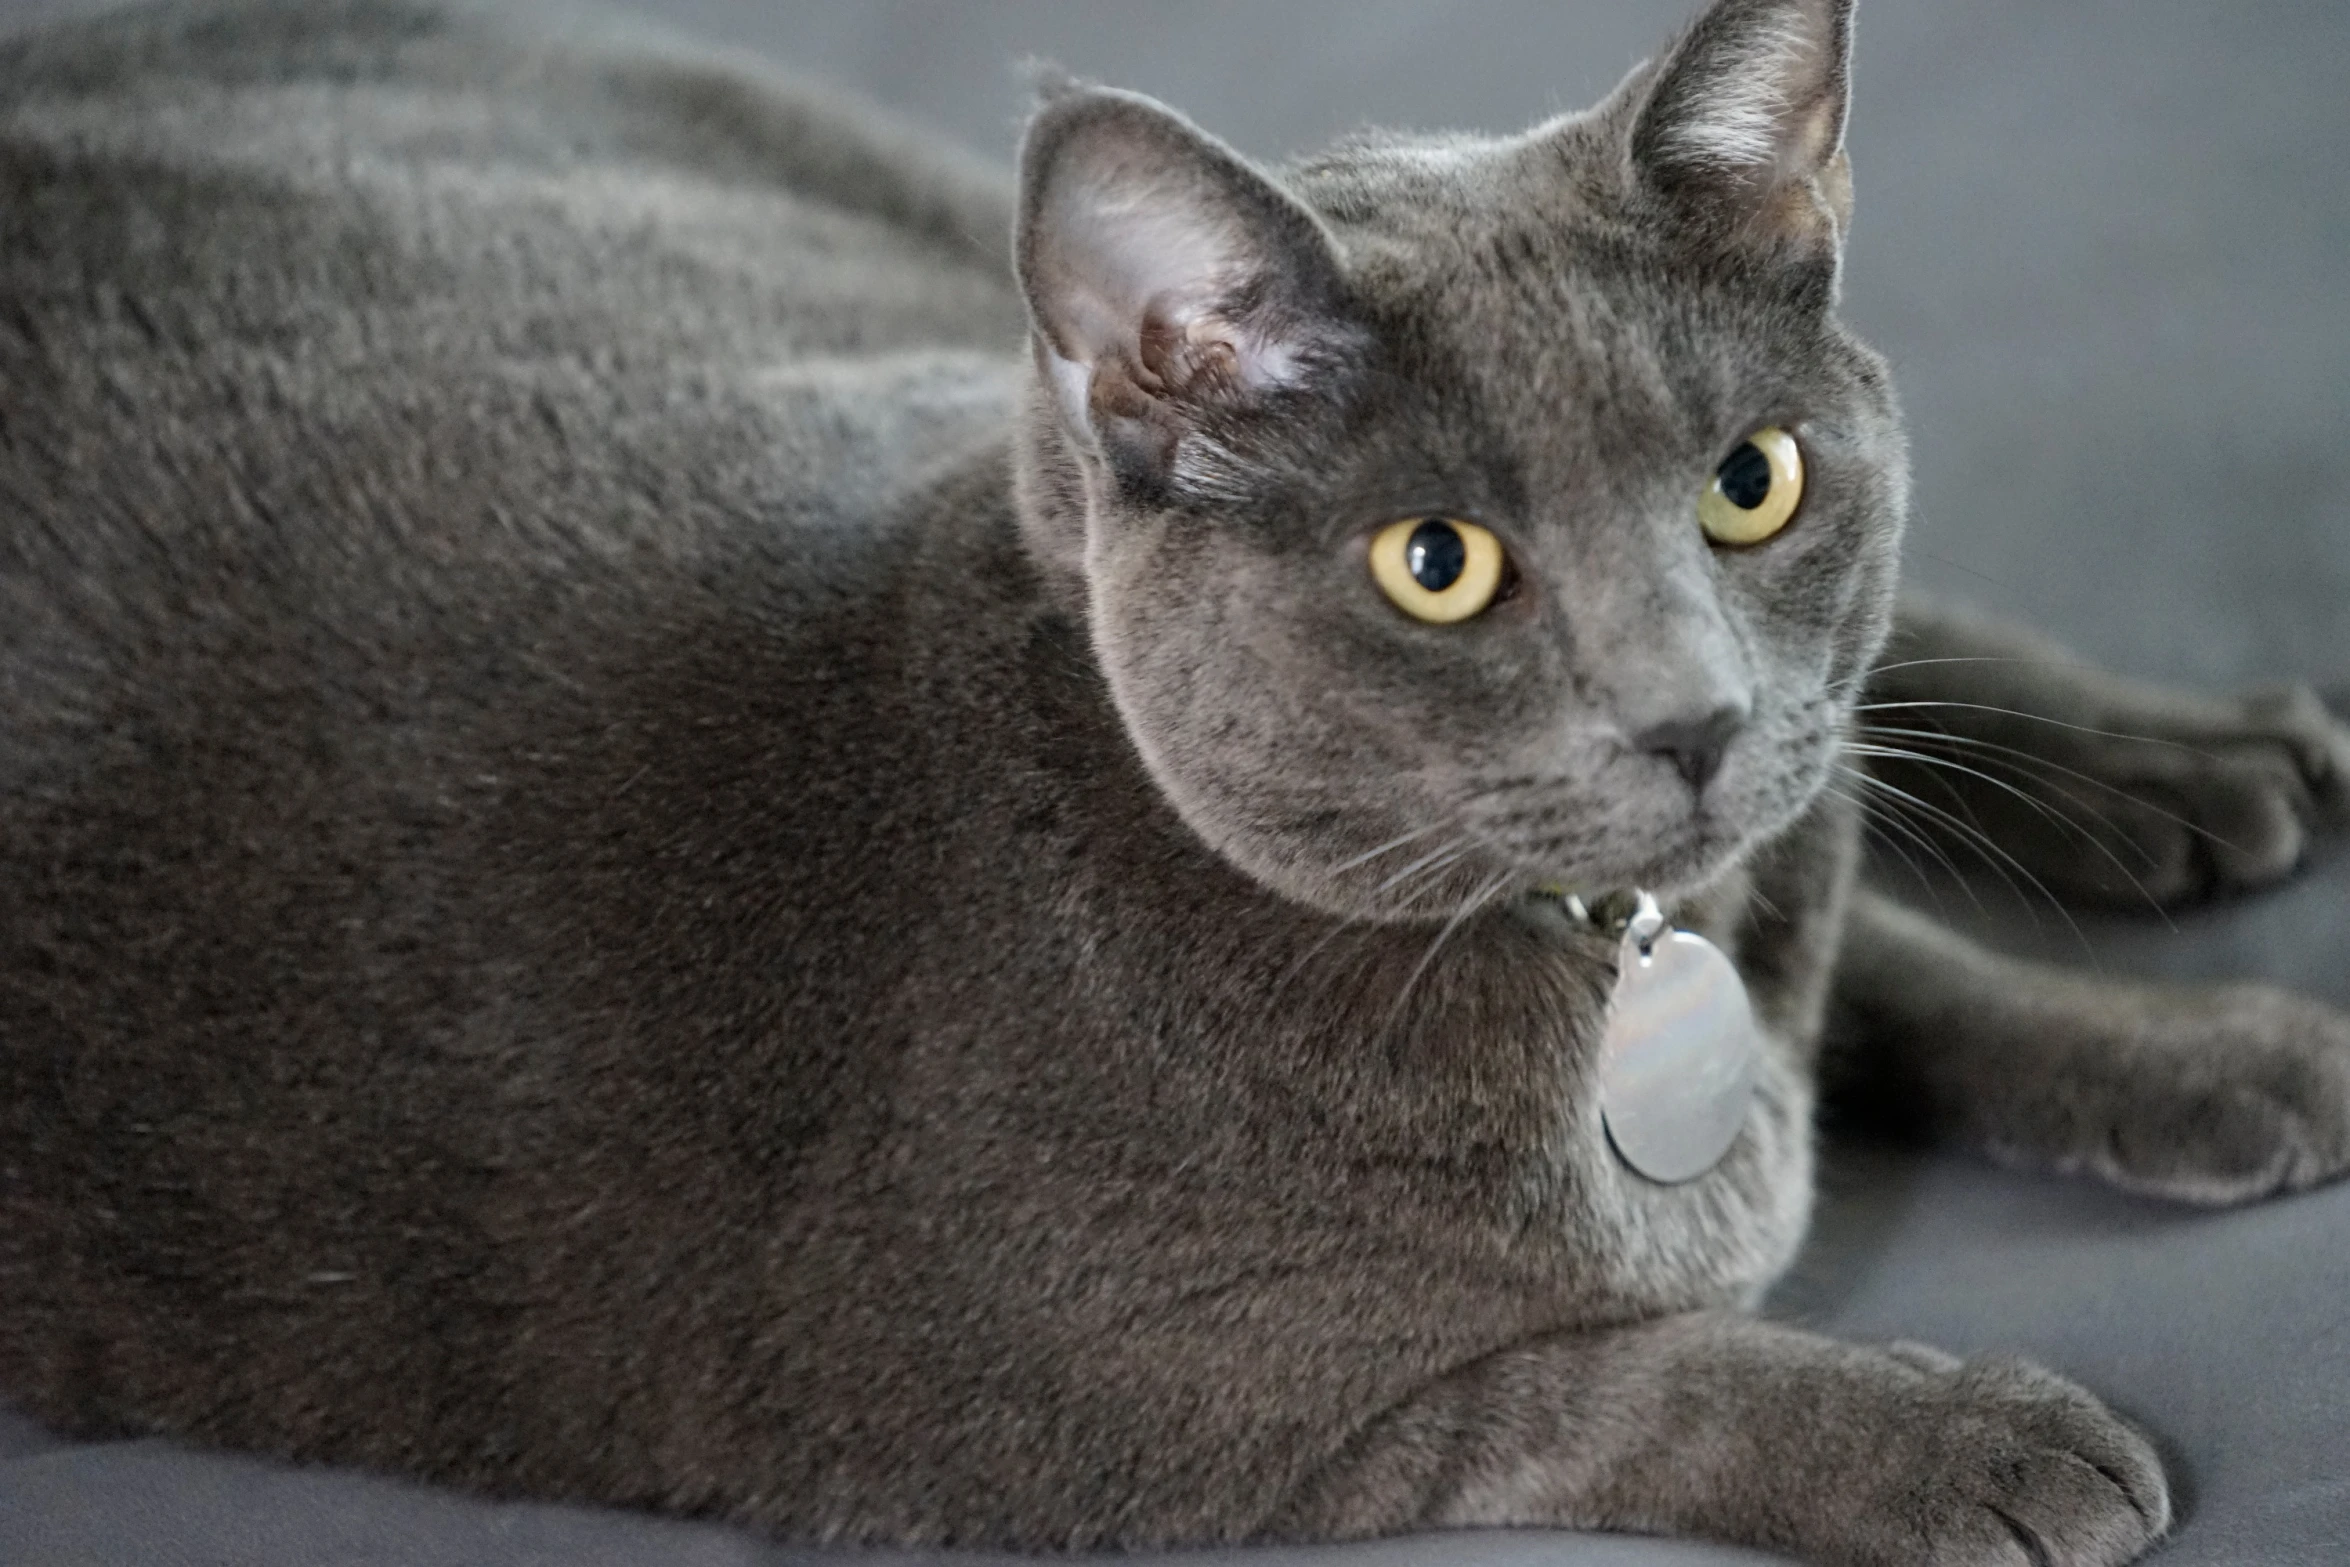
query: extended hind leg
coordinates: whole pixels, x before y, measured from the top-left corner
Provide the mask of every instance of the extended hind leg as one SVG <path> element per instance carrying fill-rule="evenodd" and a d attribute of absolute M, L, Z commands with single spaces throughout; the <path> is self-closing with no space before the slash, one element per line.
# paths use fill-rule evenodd
<path fill-rule="evenodd" d="M 2083 901 L 2169 904 L 2276 882 L 2298 866 L 2314 833 L 2350 823 L 2350 734 L 2305 687 L 2289 687 L 2214 698 L 2132 681 L 2088 667 L 2062 647 L 2027 631 L 1961 610 L 1912 599 L 1903 603 L 1892 645 L 1869 687 L 1859 741 L 1873 774 L 1911 798 L 1892 803 L 1927 829 L 1950 835 L 1977 826 L 2051 891 Z"/>

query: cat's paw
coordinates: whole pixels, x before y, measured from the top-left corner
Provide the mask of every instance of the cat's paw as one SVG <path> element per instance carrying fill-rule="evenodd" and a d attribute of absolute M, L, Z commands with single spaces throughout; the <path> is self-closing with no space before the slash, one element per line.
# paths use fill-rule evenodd
<path fill-rule="evenodd" d="M 2350 1173 L 2350 1015 L 2271 986 L 2240 985 L 2151 997 L 2136 1005 L 2131 1047 L 2077 1087 L 2075 1122 L 2081 1142 L 2075 1158 L 2058 1162 L 2130 1190 L 2202 1204 L 2231 1204 L 2304 1188 Z"/>
<path fill-rule="evenodd" d="M 2295 685 L 2215 700 L 2150 690 L 2106 708 L 2084 709 L 2082 722 L 1978 719 L 1968 703 L 1969 732 L 1937 736 L 1929 718 L 1869 735 L 1888 744 L 1874 764 L 1914 814 L 1932 819 L 1954 854 L 1971 855 L 1998 874 L 2020 873 L 2023 888 L 2075 901 L 2139 908 L 2165 907 L 2264 887 L 2293 873 L 2318 835 L 2350 825 L 2350 731 L 2309 689 Z"/>
<path fill-rule="evenodd" d="M 1922 1567 L 2118 1567 L 2137 1558 L 2165 1533 L 2171 1517 L 2169 1491 L 2157 1455 L 2146 1439 L 2083 1389 L 2037 1366 L 2007 1356 L 1964 1362 L 1906 1345 L 1896 1358 L 1924 1379 L 1905 1438 L 1887 1447 L 1884 1457 L 1898 1467 L 1880 1475 L 1871 1498 L 1875 1537 L 1846 1555 L 1851 1562 L 1917 1563 Z"/>
<path fill-rule="evenodd" d="M 2110 854 L 2079 834 L 2077 881 L 2112 899 L 2149 897 L 2165 905 L 2265 886 L 2290 875 L 2304 859 L 2314 835 L 2350 825 L 2350 732 L 2307 687 L 2295 686 L 2248 693 L 2167 732 L 2149 723 L 2145 741 L 2083 736 L 2085 772 L 2109 790 L 2099 798 L 2079 787 L 2061 791 L 2076 798 L 2051 801 L 2058 811 L 2085 820 L 2102 816 Z"/>

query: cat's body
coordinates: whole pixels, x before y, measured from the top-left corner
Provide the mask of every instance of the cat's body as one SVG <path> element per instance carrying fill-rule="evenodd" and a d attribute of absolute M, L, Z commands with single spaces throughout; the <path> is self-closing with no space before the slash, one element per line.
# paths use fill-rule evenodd
<path fill-rule="evenodd" d="M 1233 796 L 1235 718 L 1173 748 L 1232 645 L 1277 685 L 1285 650 L 1236 626 L 1170 667 L 1125 562 L 1071 534 L 1086 484 L 1230 483 L 1252 472 L 1246 426 L 1220 426 L 1207 480 L 1105 424 L 1099 453 L 1055 433 L 1051 364 L 1029 399 L 1010 191 L 843 109 L 609 38 L 560 45 L 390 3 L 104 24 L 0 52 L 0 1391 L 67 1426 L 153 1430 L 511 1490 L 711 1512 L 806 1536 L 1071 1544 L 1351 1533 L 1474 1520 L 1700 1530 L 1866 1561 L 1917 1535 L 2012 1549 L 1970 1489 L 1970 1448 L 2061 1562 L 2125 1554 L 2162 1525 L 2160 1478 L 2137 1439 L 2055 1378 L 1835 1346 L 1739 1318 L 1802 1239 L 1817 1059 L 1832 1015 L 1893 1040 L 1883 1081 L 2002 1152 L 2209 1197 L 2301 1184 L 2340 1168 L 2344 1036 L 2330 1015 L 2257 992 L 2209 1015 L 2285 1060 L 2304 1130 L 2150 1147 L 2151 1175 L 2096 1116 L 2120 1002 L 2078 1007 L 2087 1070 L 2037 1101 L 2090 1107 L 2041 1137 L 1968 1120 L 1995 1092 L 1955 1034 L 1923 967 L 1939 939 L 1872 902 L 1834 997 L 1859 829 L 1845 800 L 1757 769 L 1748 842 L 1687 849 L 1676 915 L 1737 955 L 1766 1037 L 1757 1106 L 1724 1163 L 1687 1186 L 1654 1186 L 1614 1159 L 1591 1085 L 1616 944 L 1546 905 L 1409 877 L 1421 850 L 1294 851 L 1329 737 L 1366 699 L 1325 688 L 1260 721 L 1297 767 Z M 1780 311 L 1843 423 L 1821 422 L 1817 483 L 1857 521 L 1796 544 L 1806 677 L 1847 703 L 1886 635 L 1901 458 L 1882 377 L 1822 312 Z M 1722 400 L 1622 328 L 1645 291 L 1685 291 L 1684 330 L 1735 337 L 1740 273 L 1659 273 L 1629 227 L 1551 285 L 1579 398 Z M 2340 737 L 2313 714 L 2171 704 L 2116 688 L 2089 709 L 2242 747 L 2183 786 L 2186 807 L 2329 785 Z M 1515 209 L 1486 220 L 1444 152 L 1373 151 L 1291 176 L 1371 250 L 1398 190 L 1505 279 L 1522 246 Z M 1461 368 L 1435 336 L 1399 348 L 1393 295 L 1377 384 L 1434 385 Z M 1053 276 L 1046 140 L 1022 232 L 1031 306 Z M 2299 843 L 2289 808 L 2245 860 L 2177 874 L 2258 881 Z M 1109 422 L 1180 386 L 1164 357 L 1091 404 Z M 1483 471 L 1549 491 L 1579 482 L 1520 453 Z M 1926 653 L 1996 633 L 1917 616 Z M 1560 209 L 1595 236 L 1617 221 L 1580 190 Z M 2077 1496 L 2076 1450 L 2113 1485 Z"/>

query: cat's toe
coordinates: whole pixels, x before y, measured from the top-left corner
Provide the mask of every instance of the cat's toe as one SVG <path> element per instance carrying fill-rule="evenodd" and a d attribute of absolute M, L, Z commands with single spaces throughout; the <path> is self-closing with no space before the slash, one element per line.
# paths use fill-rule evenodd
<path fill-rule="evenodd" d="M 2081 1162 L 2114 1185 L 2171 1199 L 2210 1205 L 2234 1204 L 2314 1186 L 2350 1172 L 2350 1016 L 2272 987 L 2247 985 L 2215 992 L 2159 1021 L 2159 1032 L 2137 1056 L 2106 1115 L 2106 1133 Z"/>
<path fill-rule="evenodd" d="M 2198 749 L 2210 765 L 2197 803 L 2214 838 L 2217 867 L 2225 883 L 2248 885 L 2286 875 L 2298 862 L 2310 831 L 2350 826 L 2350 731 L 2306 685 L 2292 685 L 2251 693 L 2240 699 L 2241 728 Z"/>
<path fill-rule="evenodd" d="M 1935 1468 L 1913 1495 L 1895 1504 L 1909 1514 L 1916 1537 L 1928 1543 L 1910 1559 L 1948 1567 L 2114 1567 L 2135 1560 L 2168 1529 L 2171 1513 L 2170 1493 L 2157 1456 L 2145 1438 L 2084 1390 L 2046 1370 L 2011 1357 L 1971 1361 L 1939 1375 Z"/>
<path fill-rule="evenodd" d="M 1984 1500 L 2016 1534 L 2029 1536 L 2039 1549 L 2028 1559 L 2052 1564 L 2129 1562 L 2167 1531 L 2171 1517 L 2170 1491 L 2158 1457 L 2148 1440 L 2080 1387 L 2030 1363 L 2005 1356 L 1975 1362 L 1960 1373 L 1959 1384 L 1970 1396 L 1985 1400 L 2007 1418 L 2020 1463 L 1993 1462 L 1992 1495 Z"/>
<path fill-rule="evenodd" d="M 2299 683 L 2253 693 L 2243 699 L 2248 722 L 2291 756 L 2299 787 L 2316 824 L 2326 828 L 2350 827 L 2350 729 L 2312 688 Z"/>
<path fill-rule="evenodd" d="M 2120 784 L 2097 812 L 2111 840 L 2101 849 L 2090 843 L 2094 830 L 2079 833 L 2080 882 L 2101 899 L 2151 900 L 2168 905 L 2265 887 L 2291 875 L 2306 857 L 2314 834 L 2350 824 L 2350 732 L 2306 686 L 2290 686 L 2255 692 L 2235 700 L 2228 721 L 2157 743 L 2116 741 L 2112 764 Z"/>

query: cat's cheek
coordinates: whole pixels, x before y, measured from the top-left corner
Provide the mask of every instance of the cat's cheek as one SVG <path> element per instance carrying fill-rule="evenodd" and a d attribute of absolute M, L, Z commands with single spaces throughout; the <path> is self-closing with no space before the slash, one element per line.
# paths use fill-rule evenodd
<path fill-rule="evenodd" d="M 1162 802 L 1203 847 L 1270 894 L 1339 918 L 1382 920 L 1408 917 L 1409 907 L 1375 896 L 1378 879 L 1348 878 L 1333 871 L 1380 845 L 1418 830 L 1432 813 L 1407 790 L 1391 786 L 1353 793 L 1330 782 L 1356 777 L 1391 780 L 1398 770 L 1392 759 L 1364 754 L 1360 737 L 1270 699 L 1271 680 L 1260 681 L 1253 697 L 1210 656 L 1153 647 L 1130 623 L 1122 635 L 1096 639 L 1118 715 Z M 1442 867 L 1415 889 L 1423 898 L 1442 895 Z"/>
<path fill-rule="evenodd" d="M 1735 756 L 1724 766 L 1705 817 L 1708 835 L 1717 839 L 1721 853 L 1738 859 L 1790 830 L 1813 808 L 1831 781 L 1839 746 L 1834 729 L 1823 727 L 1816 732 L 1756 736 L 1745 755 Z"/>

